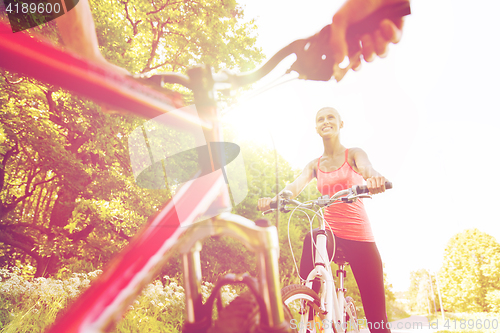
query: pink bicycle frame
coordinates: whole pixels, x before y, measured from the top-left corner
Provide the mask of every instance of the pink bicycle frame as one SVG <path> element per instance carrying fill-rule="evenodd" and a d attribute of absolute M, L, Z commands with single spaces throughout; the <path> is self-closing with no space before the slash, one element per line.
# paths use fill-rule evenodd
<path fill-rule="evenodd" d="M 225 212 L 230 208 L 231 204 L 222 170 L 214 170 L 212 162 L 212 173 L 190 181 L 180 188 L 173 199 L 137 234 L 131 243 L 108 264 L 103 273 L 71 306 L 68 312 L 51 327 L 48 332 L 99 332 L 107 330 L 119 321 L 128 307 L 146 284 L 153 280 L 163 265 L 170 257 L 173 249 L 179 249 L 183 255 L 187 321 L 193 324 L 198 319 L 197 310 L 201 304 L 201 267 L 199 263 L 199 249 L 195 243 L 211 234 L 231 234 L 239 239 L 258 254 L 259 278 L 259 284 L 269 317 L 265 326 L 276 327 L 283 323 L 284 317 L 281 299 L 278 268 L 278 244 L 277 232 L 274 227 L 257 227 L 251 221 Z M 22 73 L 45 82 L 50 83 L 147 118 L 151 118 L 169 112 L 176 115 L 170 124 L 186 131 L 202 128 L 208 142 L 220 142 L 217 108 L 213 105 L 197 106 L 201 119 L 196 119 L 176 108 L 181 106 L 175 95 L 168 96 L 141 84 L 126 76 L 109 72 L 104 68 L 61 50 L 48 43 L 29 36 L 25 33 L 12 33 L 7 24 L 0 22 L 0 66 L 10 71 Z M 202 224 L 195 223 L 207 210 L 220 212 L 224 214 Z M 185 234 L 197 236 L 193 241 L 179 242 L 179 238 Z M 179 219 L 177 210 L 190 213 Z M 199 232 L 199 226 L 206 228 L 203 232 Z"/>

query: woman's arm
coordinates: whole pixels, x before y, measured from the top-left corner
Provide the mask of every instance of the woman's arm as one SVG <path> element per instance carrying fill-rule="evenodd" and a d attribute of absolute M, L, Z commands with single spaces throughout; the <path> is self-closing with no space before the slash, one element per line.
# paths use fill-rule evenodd
<path fill-rule="evenodd" d="M 286 190 L 292 192 L 292 198 L 297 197 L 307 185 L 314 177 L 314 170 L 315 164 L 318 160 L 314 160 L 309 163 L 305 167 L 300 175 L 291 183 L 285 186 L 285 187 L 280 193 Z M 276 201 L 276 196 L 273 198 L 260 198 L 258 201 L 258 209 L 261 211 L 270 210 L 270 203 Z"/>
<path fill-rule="evenodd" d="M 381 193 L 385 191 L 385 184 L 386 180 L 385 177 L 375 170 L 372 165 L 368 158 L 367 154 L 362 149 L 358 148 L 354 148 L 349 150 L 352 152 L 353 163 L 353 167 L 356 172 L 360 173 L 367 183 L 367 186 L 371 194 Z"/>

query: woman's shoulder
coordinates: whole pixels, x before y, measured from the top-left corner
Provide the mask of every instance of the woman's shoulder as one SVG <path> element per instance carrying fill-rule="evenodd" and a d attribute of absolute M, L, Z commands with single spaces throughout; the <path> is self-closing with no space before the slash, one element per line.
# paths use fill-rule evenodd
<path fill-rule="evenodd" d="M 357 154 L 362 153 L 366 154 L 363 149 L 362 149 L 358 147 L 351 147 L 353 148 L 348 148 L 348 154 L 349 158 L 354 158 Z"/>
<path fill-rule="evenodd" d="M 310 171 L 308 172 L 312 172 L 313 177 L 316 177 L 317 171 L 317 169 L 319 158 L 314 158 L 316 159 L 311 160 L 305 167 L 304 169 Z"/>
<path fill-rule="evenodd" d="M 363 149 L 362 149 L 358 147 L 353 147 L 348 149 L 348 154 L 347 158 L 349 165 L 354 166 L 356 166 L 356 159 L 361 155 L 366 155 L 366 154 Z"/>
<path fill-rule="evenodd" d="M 319 158 L 316 158 L 312 160 L 308 163 L 307 162 L 306 168 L 312 169 L 317 168 L 317 163 L 318 165 Z"/>

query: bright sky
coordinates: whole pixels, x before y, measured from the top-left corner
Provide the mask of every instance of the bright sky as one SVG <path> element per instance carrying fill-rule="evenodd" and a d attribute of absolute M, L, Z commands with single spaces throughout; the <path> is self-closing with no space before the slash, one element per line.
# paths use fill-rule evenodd
<path fill-rule="evenodd" d="M 389 280 L 395 291 L 408 289 L 410 272 L 424 267 L 436 272 L 441 266 L 445 247 L 450 237 L 468 228 L 476 228 L 493 236 L 500 242 L 500 217 L 497 213 L 500 182 L 496 169 L 499 165 L 500 121 L 499 92 L 500 64 L 495 58 L 500 52 L 498 41 L 500 3 L 495 1 L 419 0 L 412 3 L 412 15 L 407 19 L 401 44 L 391 46 L 388 58 L 365 64 L 359 73 L 350 73 L 339 84 L 296 81 L 282 85 L 258 96 L 232 112 L 226 118 L 238 126 L 242 135 L 272 144 L 266 129 L 272 131 L 278 152 L 296 168 L 303 168 L 306 163 L 322 154 L 322 144 L 314 129 L 314 114 L 322 106 L 332 106 L 339 109 L 345 124 L 340 137 L 346 147 L 362 147 L 368 154 L 374 167 L 393 182 L 394 189 L 365 202 Z M 239 0 L 246 7 L 246 16 L 256 18 L 259 36 L 258 42 L 268 57 L 291 41 L 311 35 L 330 22 L 332 15 L 342 0 L 286 0 Z M 274 79 L 281 73 L 274 73 Z"/>

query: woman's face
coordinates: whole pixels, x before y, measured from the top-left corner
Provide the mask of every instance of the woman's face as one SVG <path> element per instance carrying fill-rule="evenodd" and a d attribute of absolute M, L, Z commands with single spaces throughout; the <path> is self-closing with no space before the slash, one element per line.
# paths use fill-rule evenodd
<path fill-rule="evenodd" d="M 331 108 L 326 108 L 319 111 L 316 116 L 316 130 L 318 134 L 322 137 L 328 136 L 338 136 L 340 130 L 343 126 L 343 123 L 339 114 L 335 109 Z"/>

